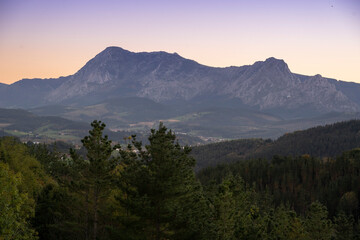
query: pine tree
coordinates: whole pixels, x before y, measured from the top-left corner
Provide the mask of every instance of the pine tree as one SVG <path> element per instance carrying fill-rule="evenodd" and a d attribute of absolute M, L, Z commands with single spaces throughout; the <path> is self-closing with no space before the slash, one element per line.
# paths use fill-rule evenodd
<path fill-rule="evenodd" d="M 182 147 L 175 141 L 176 136 L 161 123 L 160 124 L 158 130 L 152 129 L 149 138 L 150 144 L 143 148 L 141 142 L 137 142 L 135 137 L 127 149 L 121 150 L 122 162 L 123 169 L 120 174 L 119 185 L 122 191 L 122 195 L 119 199 L 126 210 L 128 214 L 126 219 L 138 219 L 138 224 L 132 224 L 140 229 L 146 239 L 190 239 L 194 238 L 201 239 L 200 232 L 206 228 L 205 218 L 206 218 L 207 207 L 206 202 L 202 195 L 202 191 L 196 183 L 193 170 L 196 161 L 189 154 L 191 149 L 188 146 Z M 194 202 L 193 199 L 198 199 L 197 203 L 189 209 L 189 202 Z M 196 211 L 202 208 L 202 212 Z M 197 222 L 191 221 L 197 218 Z M 184 229 L 188 230 L 185 235 Z"/>
<path fill-rule="evenodd" d="M 311 204 L 307 213 L 307 216 L 305 222 L 305 229 L 310 239 L 319 240 L 325 240 L 329 239 L 330 240 L 334 232 L 332 223 L 331 222 L 328 218 L 328 212 L 325 206 L 320 203 L 321 202 L 316 201 Z"/>
<path fill-rule="evenodd" d="M 108 195 L 110 191 L 112 183 L 112 173 L 116 166 L 117 158 L 112 156 L 112 152 L 119 146 L 112 146 L 112 142 L 108 140 L 108 136 L 103 136 L 103 132 L 106 126 L 103 122 L 94 120 L 91 124 L 92 128 L 89 132 L 89 136 L 84 137 L 82 140 L 83 146 L 87 149 L 86 160 L 81 157 L 73 150 L 70 151 L 74 164 L 74 169 L 78 171 L 74 179 L 74 184 L 84 193 L 86 226 L 85 231 L 86 239 L 92 238 L 97 240 L 98 232 L 99 210 L 100 204 Z M 90 222 L 93 222 L 92 226 L 90 226 Z M 92 234 L 90 233 L 90 229 L 92 229 Z"/>
<path fill-rule="evenodd" d="M 348 216 L 343 212 L 342 211 L 336 215 L 334 218 L 335 238 L 337 240 L 343 240 L 352 239 L 353 237 L 353 228 L 354 220 L 352 216 Z"/>

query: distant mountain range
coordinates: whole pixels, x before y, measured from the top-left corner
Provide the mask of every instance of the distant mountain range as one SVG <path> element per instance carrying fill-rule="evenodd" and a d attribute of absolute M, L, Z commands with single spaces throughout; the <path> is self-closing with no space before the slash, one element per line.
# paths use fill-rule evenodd
<path fill-rule="evenodd" d="M 319 75 L 313 76 L 305 76 L 291 73 L 285 61 L 272 58 L 247 66 L 238 67 L 216 68 L 204 66 L 194 61 L 183 58 L 177 54 L 170 54 L 165 52 L 133 53 L 118 47 L 109 47 L 90 60 L 86 65 L 73 75 L 56 79 L 24 79 L 13 84 L 0 86 L 1 94 L 0 103 L 2 107 L 31 107 L 51 104 L 69 104 L 74 105 L 94 103 L 103 100 L 120 96 L 125 97 L 134 96 L 148 98 L 157 102 L 165 102 L 177 100 L 191 101 L 196 99 L 218 97 L 226 99 L 239 99 L 244 105 L 266 109 L 279 108 L 292 109 L 302 107 L 310 107 L 322 112 L 333 111 L 358 111 L 360 107 L 360 84 L 350 83 L 324 78 Z"/>
<path fill-rule="evenodd" d="M 74 75 L 53 79 L 24 79 L 10 85 L 0 84 L 0 107 L 9 108 L 26 108 L 39 114 L 61 116 L 74 120 L 89 121 L 95 119 L 106 119 L 114 129 L 122 129 L 149 126 L 162 119 L 175 129 L 196 135 L 222 137 L 275 137 L 287 131 L 309 127 L 313 124 L 321 124 L 358 117 L 360 109 L 360 84 L 334 80 L 317 75 L 307 76 L 292 73 L 284 61 L 272 57 L 247 66 L 219 68 L 209 67 L 184 58 L 175 53 L 171 54 L 165 52 L 135 53 L 116 47 L 108 47 L 93 58 Z M 290 127 L 281 127 L 290 121 L 297 122 Z M 316 123 L 312 119 L 323 119 Z"/>

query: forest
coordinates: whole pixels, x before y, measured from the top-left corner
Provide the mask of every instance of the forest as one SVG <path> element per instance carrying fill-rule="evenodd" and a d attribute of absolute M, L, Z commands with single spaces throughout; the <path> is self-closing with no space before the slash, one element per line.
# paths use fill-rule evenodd
<path fill-rule="evenodd" d="M 106 125 L 100 121 L 93 121 L 88 135 L 82 139 L 83 150 L 79 151 L 72 148 L 65 154 L 53 145 L 35 144 L 25 144 L 13 137 L 0 137 L 0 239 L 134 239 L 152 239 L 156 240 L 175 239 L 280 239 L 323 239 L 360 239 L 360 207 L 359 203 L 360 191 L 360 148 L 354 148 L 335 156 L 314 156 L 307 154 L 289 156 L 281 153 L 275 154 L 270 158 L 259 157 L 220 164 L 202 169 L 195 174 L 196 159 L 191 155 L 191 147 L 179 145 L 174 133 L 161 123 L 157 129 L 152 129 L 145 145 L 133 135 L 127 138 L 125 145 L 114 144 L 104 132 Z"/>
<path fill-rule="evenodd" d="M 197 169 L 216 165 L 217 164 L 234 162 L 249 159 L 255 159 L 262 158 L 271 160 L 274 155 L 297 157 L 304 154 L 308 154 L 313 157 L 320 157 L 318 158 L 330 157 L 334 158 L 342 154 L 343 152 L 360 146 L 360 120 L 350 120 L 327 125 L 323 126 L 319 126 L 304 130 L 285 134 L 275 140 L 269 139 L 243 139 L 227 141 L 198 146 L 194 147 L 191 154 L 197 161 Z"/>

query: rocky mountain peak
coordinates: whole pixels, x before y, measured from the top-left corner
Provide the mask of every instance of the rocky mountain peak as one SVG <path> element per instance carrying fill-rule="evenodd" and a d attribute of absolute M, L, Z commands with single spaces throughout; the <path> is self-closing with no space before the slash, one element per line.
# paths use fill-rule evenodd
<path fill-rule="evenodd" d="M 129 53 L 131 52 L 120 47 L 112 46 L 111 46 L 106 48 L 101 52 L 100 51 L 99 55 L 102 54 L 118 54 L 125 53 Z"/>
<path fill-rule="evenodd" d="M 83 101 L 82 102 L 103 100 L 108 98 L 122 96 L 137 96 L 151 99 L 158 102 L 165 102 L 175 100 L 188 100 L 216 97 L 241 100 L 243 104 L 257 107 L 261 109 L 282 108 L 291 109 L 306 105 L 327 111 L 341 111 L 345 109 L 358 110 L 358 104 L 349 99 L 347 94 L 340 92 L 335 84 L 320 75 L 310 77 L 293 74 L 284 60 L 271 57 L 263 61 L 259 61 L 250 66 L 225 68 L 215 68 L 202 65 L 192 60 L 186 59 L 176 53 L 158 52 L 131 52 L 119 47 L 108 47 L 98 54 L 75 74 L 53 82 L 58 84 L 51 84 L 46 88 L 42 87 L 43 95 L 39 101 L 44 99 L 46 103 L 57 103 Z M 21 95 L 14 85 L 14 99 Z M 35 85 L 27 79 L 27 83 Z M 9 98 L 3 97 L 4 101 Z"/>
<path fill-rule="evenodd" d="M 269 57 L 271 58 L 267 58 L 262 64 L 268 68 L 276 68 L 282 71 L 290 71 L 287 64 L 284 60 L 280 59 L 277 59 L 273 57 Z"/>

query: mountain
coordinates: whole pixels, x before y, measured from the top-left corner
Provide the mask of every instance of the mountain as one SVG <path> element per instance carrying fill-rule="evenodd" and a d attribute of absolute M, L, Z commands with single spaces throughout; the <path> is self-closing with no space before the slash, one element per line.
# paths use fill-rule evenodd
<path fill-rule="evenodd" d="M 202 65 L 192 60 L 186 59 L 175 53 L 157 52 L 131 52 L 118 47 L 109 47 L 98 54 L 73 75 L 52 79 L 24 79 L 10 85 L 0 85 L 0 107 L 9 108 L 24 108 L 43 116 L 56 116 L 78 121 L 90 122 L 95 119 L 102 120 L 112 129 L 147 132 L 149 128 L 156 127 L 161 120 L 168 127 L 179 133 L 200 137 L 205 141 L 240 138 L 263 137 L 276 138 L 287 132 L 359 117 L 360 105 L 360 84 L 346 82 L 325 78 L 320 75 L 308 76 L 292 73 L 284 61 L 271 57 L 263 61 L 256 62 L 252 65 L 237 67 L 214 68 Z"/>
<path fill-rule="evenodd" d="M 79 101 L 82 97 L 88 102 L 96 102 L 105 95 L 109 97 L 126 96 L 135 96 L 148 98 L 157 102 L 165 102 L 177 100 L 184 100 L 190 102 L 194 99 L 201 98 L 221 97 L 241 100 L 244 105 L 266 109 L 280 108 L 291 109 L 309 105 L 317 110 L 322 112 L 335 111 L 359 111 L 359 105 L 351 100 L 342 92 L 336 89 L 335 85 L 319 75 L 307 78 L 302 82 L 296 75 L 291 73 L 286 63 L 282 60 L 270 58 L 263 62 L 257 62 L 251 66 L 220 68 L 213 68 L 201 65 L 193 61 L 185 59 L 176 54 L 169 54 L 164 52 L 144 53 L 134 53 L 118 48 L 111 47 L 106 49 L 85 65 L 81 70 L 71 77 L 58 88 L 50 93 L 46 98 L 49 102 L 56 102 Z"/>
<path fill-rule="evenodd" d="M 64 78 L 59 78 L 57 79 L 24 79 L 16 82 L 10 85 L 5 85 L 4 87 L 0 87 L 0 107 L 15 108 L 21 107 L 26 108 L 34 106 L 47 104 L 44 101 L 44 96 L 58 87 L 64 82 Z"/>
<path fill-rule="evenodd" d="M 108 47 L 92 59 L 74 75 L 57 79 L 25 79 L 8 86 L 5 91 L 3 87 L 0 102 L 2 107 L 32 107 L 51 104 L 80 105 L 93 104 L 111 98 L 120 97 L 138 97 L 147 98 L 160 103 L 165 103 L 175 101 L 185 101 L 190 103 L 195 99 L 201 99 L 205 101 L 214 97 L 226 99 L 239 99 L 244 105 L 263 110 L 272 109 L 294 109 L 303 107 L 310 108 L 322 113 L 332 111 L 358 111 L 360 107 L 360 99 L 342 83 L 330 80 L 319 75 L 308 77 L 292 73 L 285 62 L 272 57 L 264 61 L 260 61 L 248 66 L 236 67 L 216 68 L 205 66 L 184 58 L 175 53 L 171 54 L 164 52 L 146 52 L 134 53 L 118 47 Z M 352 83 L 359 89 L 358 84 Z"/>

